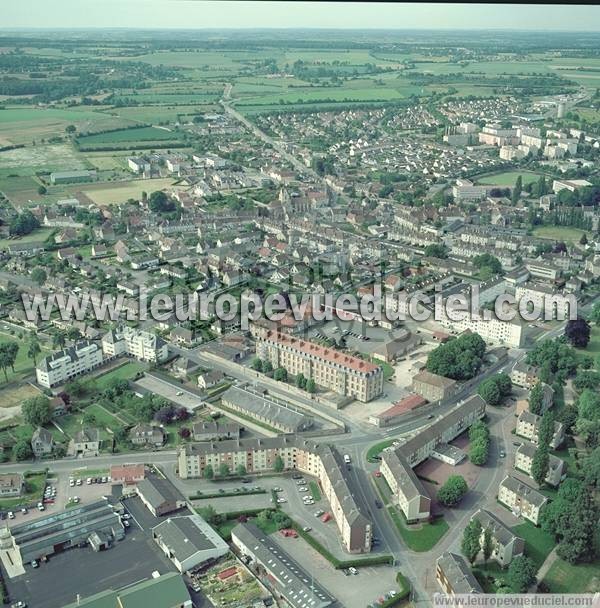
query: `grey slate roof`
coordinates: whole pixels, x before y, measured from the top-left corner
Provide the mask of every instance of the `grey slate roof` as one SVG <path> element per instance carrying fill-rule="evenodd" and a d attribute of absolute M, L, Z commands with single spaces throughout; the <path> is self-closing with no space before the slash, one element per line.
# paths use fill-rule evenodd
<path fill-rule="evenodd" d="M 455 594 L 484 593 L 464 558 L 462 556 L 449 552 L 447 552 L 438 558 L 437 563 L 438 567 L 442 570 L 452 589 Z"/>

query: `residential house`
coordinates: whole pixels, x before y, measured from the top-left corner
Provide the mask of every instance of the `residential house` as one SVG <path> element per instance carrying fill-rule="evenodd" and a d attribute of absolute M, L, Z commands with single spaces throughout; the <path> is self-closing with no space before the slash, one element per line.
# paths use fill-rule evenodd
<path fill-rule="evenodd" d="M 31 441 L 31 446 L 35 457 L 40 458 L 51 453 L 54 445 L 52 434 L 46 429 L 42 427 L 37 427 L 33 433 Z"/>
<path fill-rule="evenodd" d="M 68 454 L 78 457 L 98 456 L 99 454 L 101 442 L 100 436 L 100 432 L 98 428 L 87 428 L 77 431 L 69 443 Z"/>
<path fill-rule="evenodd" d="M 143 445 L 147 446 L 162 447 L 165 440 L 165 434 L 162 428 L 150 424 L 140 423 L 132 428 L 129 432 L 130 441 L 135 445 L 141 446 Z"/>

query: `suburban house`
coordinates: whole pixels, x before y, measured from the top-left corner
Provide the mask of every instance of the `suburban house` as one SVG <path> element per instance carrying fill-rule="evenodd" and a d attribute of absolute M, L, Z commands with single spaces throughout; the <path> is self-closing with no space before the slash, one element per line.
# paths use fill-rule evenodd
<path fill-rule="evenodd" d="M 51 453 L 54 445 L 52 434 L 49 431 L 42 427 L 38 427 L 33 433 L 31 441 L 31 446 L 35 457 L 40 458 Z"/>
<path fill-rule="evenodd" d="M 150 424 L 140 423 L 132 428 L 129 433 L 129 438 L 134 445 L 146 445 L 160 447 L 164 444 L 165 438 L 165 434 L 162 428 Z"/>
<path fill-rule="evenodd" d="M 236 440 L 240 438 L 241 426 L 234 422 L 209 421 L 195 423 L 192 427 L 192 434 L 194 441 L 214 441 L 232 439 Z"/>
<path fill-rule="evenodd" d="M 81 429 L 74 435 L 69 444 L 68 454 L 78 457 L 99 456 L 101 440 L 100 439 L 100 432 L 98 428 L 88 428 L 86 429 Z"/>
<path fill-rule="evenodd" d="M 24 485 L 24 479 L 22 474 L 18 473 L 4 473 L 0 475 L 0 497 L 5 498 L 19 497 L 23 491 Z"/>
<path fill-rule="evenodd" d="M 203 389 L 207 389 L 214 386 L 218 384 L 223 380 L 225 376 L 221 371 L 217 370 L 211 370 L 211 371 L 199 374 L 197 381 L 199 388 Z"/>

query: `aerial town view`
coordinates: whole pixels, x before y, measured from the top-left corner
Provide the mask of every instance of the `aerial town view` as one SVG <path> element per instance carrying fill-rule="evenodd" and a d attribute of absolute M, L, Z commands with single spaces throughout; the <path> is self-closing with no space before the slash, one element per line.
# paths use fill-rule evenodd
<path fill-rule="evenodd" d="M 0 30 L 0 603 L 13 608 L 381 608 L 485 607 L 510 606 L 600 607 L 600 7 L 592 5 L 502 5 L 401 3 L 162 0 L 21 0 L 2 3 Z"/>

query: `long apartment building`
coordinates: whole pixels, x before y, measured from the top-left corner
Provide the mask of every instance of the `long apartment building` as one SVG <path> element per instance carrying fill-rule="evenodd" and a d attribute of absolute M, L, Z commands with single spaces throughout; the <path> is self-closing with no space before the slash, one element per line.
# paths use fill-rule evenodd
<path fill-rule="evenodd" d="M 102 349 L 95 343 L 87 340 L 83 340 L 70 347 L 58 351 L 40 360 L 36 366 L 36 374 L 37 382 L 42 386 L 50 388 L 60 385 L 76 377 L 89 372 L 102 364 L 104 359 Z"/>
<path fill-rule="evenodd" d="M 381 472 L 393 493 L 394 502 L 398 505 L 409 522 L 421 520 L 429 518 L 431 501 L 425 488 L 412 469 L 429 457 L 440 444 L 444 444 L 454 439 L 485 415 L 485 402 L 479 395 L 474 395 L 441 417 L 428 427 L 394 450 L 385 450 L 382 455 Z"/>
<path fill-rule="evenodd" d="M 164 361 L 168 356 L 168 350 L 166 342 L 156 334 L 127 326 L 122 326 L 119 328 L 108 331 L 102 339 L 102 349 L 107 357 L 111 358 L 123 355 L 129 355 L 141 361 L 145 361 L 153 363 Z"/>
<path fill-rule="evenodd" d="M 312 378 L 317 385 L 363 402 L 368 402 L 383 393 L 383 371 L 381 367 L 363 360 L 317 344 L 278 332 L 269 330 L 257 337 L 256 352 L 259 357 L 270 361 L 274 368 L 283 367 L 292 375 L 302 374 L 307 378 Z"/>
<path fill-rule="evenodd" d="M 243 465 L 249 473 L 273 471 L 280 457 L 286 470 L 297 470 L 317 478 L 324 494 L 330 504 L 332 516 L 335 520 L 345 549 L 351 553 L 359 553 L 370 552 L 372 539 L 372 523 L 365 515 L 364 507 L 357 501 L 347 474 L 347 468 L 338 452 L 330 446 L 320 444 L 292 435 L 269 438 L 230 440 L 187 444 L 180 448 L 178 456 L 179 476 L 184 479 L 201 478 L 207 466 L 211 466 L 216 472 L 222 464 L 227 464 L 232 471 L 239 465 Z"/>

